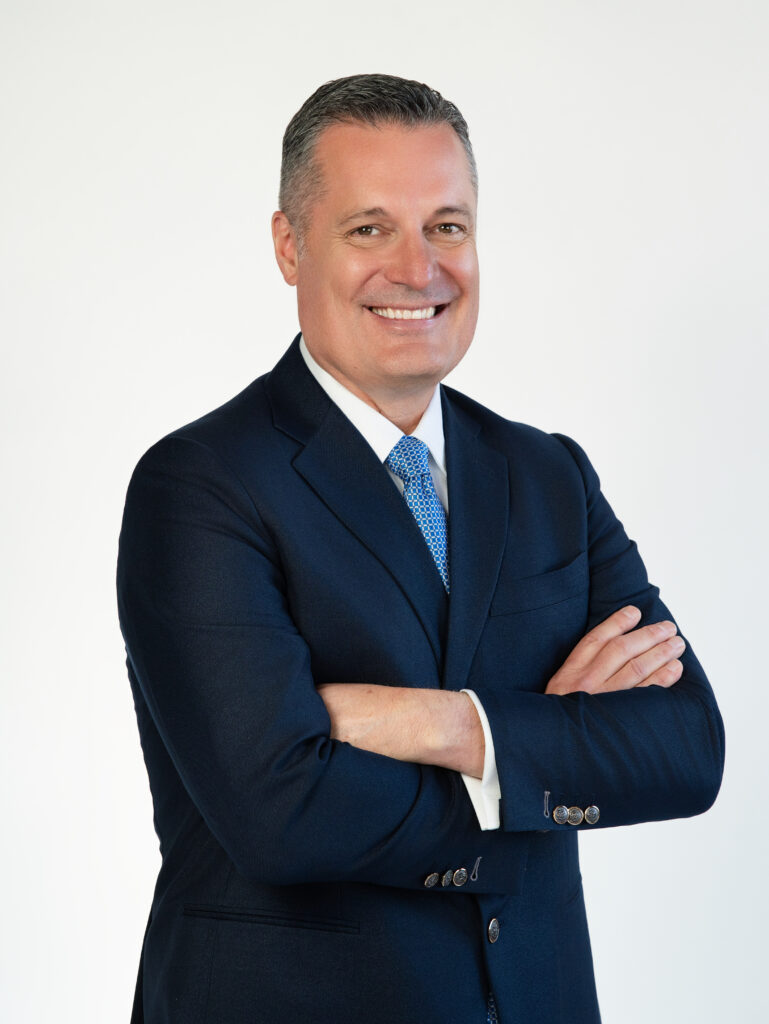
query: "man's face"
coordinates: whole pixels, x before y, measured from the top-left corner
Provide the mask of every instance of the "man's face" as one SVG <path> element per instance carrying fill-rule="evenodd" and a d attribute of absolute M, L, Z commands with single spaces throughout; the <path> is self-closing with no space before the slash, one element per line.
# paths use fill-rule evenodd
<path fill-rule="evenodd" d="M 359 396 L 372 401 L 423 392 L 445 376 L 461 359 L 472 340 L 478 313 L 479 274 L 475 239 L 476 199 L 465 150 L 452 128 L 446 124 L 413 128 L 387 125 L 377 128 L 356 123 L 331 126 L 322 133 L 315 151 L 323 174 L 323 193 L 310 207 L 300 254 L 293 235 L 281 253 L 276 229 L 277 255 L 287 282 L 296 284 L 300 325 L 309 351 L 324 368 Z M 289 233 L 284 222 L 284 243 Z"/>

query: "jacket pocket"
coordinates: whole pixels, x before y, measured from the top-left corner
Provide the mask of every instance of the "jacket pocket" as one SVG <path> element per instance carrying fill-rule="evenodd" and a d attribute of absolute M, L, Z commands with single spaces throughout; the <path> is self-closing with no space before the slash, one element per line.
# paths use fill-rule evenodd
<path fill-rule="evenodd" d="M 589 585 L 589 569 L 587 552 L 583 552 L 565 566 L 546 573 L 524 578 L 512 579 L 500 579 L 490 610 L 490 615 L 495 616 L 534 610 L 562 602 L 585 591 Z"/>
<path fill-rule="evenodd" d="M 360 926 L 358 922 L 339 919 L 306 915 L 281 914 L 277 912 L 217 905 L 201 904 L 184 904 L 182 916 L 239 923 L 349 934 L 359 934 Z"/>

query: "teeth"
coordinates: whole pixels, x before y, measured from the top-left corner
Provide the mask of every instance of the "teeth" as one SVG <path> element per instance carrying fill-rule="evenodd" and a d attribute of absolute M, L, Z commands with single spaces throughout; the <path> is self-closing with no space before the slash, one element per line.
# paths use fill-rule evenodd
<path fill-rule="evenodd" d="M 388 307 L 370 307 L 372 312 L 379 316 L 391 319 L 427 319 L 435 316 L 435 306 L 418 309 L 404 309 Z"/>

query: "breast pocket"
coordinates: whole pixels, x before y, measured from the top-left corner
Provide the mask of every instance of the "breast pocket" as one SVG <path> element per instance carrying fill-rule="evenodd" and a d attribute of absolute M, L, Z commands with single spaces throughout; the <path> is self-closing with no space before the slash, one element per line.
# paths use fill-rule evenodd
<path fill-rule="evenodd" d="M 587 552 L 582 552 L 574 559 L 564 566 L 545 573 L 523 578 L 510 578 L 502 575 L 490 608 L 491 617 L 536 610 L 557 604 L 570 599 L 586 591 L 589 586 L 589 572 Z"/>
<path fill-rule="evenodd" d="M 589 569 L 587 555 L 583 552 L 565 565 L 547 572 L 527 577 L 515 577 L 503 567 L 467 685 L 472 689 L 475 683 L 481 690 L 486 686 L 537 692 L 543 692 L 549 680 L 584 634 L 588 619 L 589 589 Z"/>

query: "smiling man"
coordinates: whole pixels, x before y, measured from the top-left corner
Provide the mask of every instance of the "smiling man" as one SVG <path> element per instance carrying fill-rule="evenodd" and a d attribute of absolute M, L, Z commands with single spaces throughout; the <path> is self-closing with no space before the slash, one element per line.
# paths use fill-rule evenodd
<path fill-rule="evenodd" d="M 439 383 L 468 350 L 478 315 L 477 177 L 466 125 L 457 108 L 425 85 L 383 75 L 361 75 L 325 84 L 297 112 L 284 136 L 280 207 L 272 222 L 276 257 L 285 280 L 297 289 L 300 333 L 276 367 L 222 407 L 164 438 L 143 456 L 129 486 L 117 568 L 120 616 L 163 859 L 143 948 L 133 1016 L 135 1022 L 446 1024 L 597 1022 L 599 1017 L 579 871 L 578 832 L 703 812 L 716 798 L 723 766 L 723 729 L 711 688 L 606 501 L 589 461 L 575 442 L 506 420 Z"/>
<path fill-rule="evenodd" d="M 478 313 L 478 263 L 475 235 L 476 193 L 467 153 L 455 131 L 446 122 L 410 128 L 398 123 L 373 125 L 353 122 L 331 125 L 319 137 L 313 159 L 322 176 L 305 225 L 302 218 L 295 229 L 285 210 L 274 214 L 273 227 L 277 257 L 287 283 L 297 286 L 299 318 L 305 342 L 318 364 L 352 393 L 407 432 L 418 424 L 439 381 L 462 359 L 473 337 Z"/>

